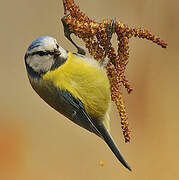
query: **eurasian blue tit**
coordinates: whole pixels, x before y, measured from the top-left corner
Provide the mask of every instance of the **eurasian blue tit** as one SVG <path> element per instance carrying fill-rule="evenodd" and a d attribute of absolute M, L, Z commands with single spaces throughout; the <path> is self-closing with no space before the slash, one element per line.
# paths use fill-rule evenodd
<path fill-rule="evenodd" d="M 103 66 L 95 60 L 80 54 L 67 51 L 60 46 L 54 38 L 47 36 L 42 36 L 37 39 L 29 46 L 25 55 L 25 62 L 29 80 L 32 87 L 44 101 L 56 110 L 75 123 L 100 137 L 104 140 L 120 162 L 127 168 L 131 170 L 130 166 L 126 162 L 117 147 L 109 133 L 109 113 L 111 101 L 111 97 L 110 84 L 105 70 Z"/>

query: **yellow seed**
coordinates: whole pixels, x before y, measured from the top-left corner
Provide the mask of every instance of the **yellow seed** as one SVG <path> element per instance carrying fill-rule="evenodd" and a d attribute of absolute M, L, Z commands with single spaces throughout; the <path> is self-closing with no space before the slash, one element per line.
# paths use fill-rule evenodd
<path fill-rule="evenodd" d="M 100 161 L 100 165 L 102 168 L 105 164 L 105 163 L 102 159 L 102 161 Z"/>

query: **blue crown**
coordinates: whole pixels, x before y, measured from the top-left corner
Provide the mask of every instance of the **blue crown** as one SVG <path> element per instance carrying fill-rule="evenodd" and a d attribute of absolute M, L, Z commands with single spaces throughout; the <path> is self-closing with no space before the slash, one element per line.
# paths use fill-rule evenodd
<path fill-rule="evenodd" d="M 28 46 L 28 51 L 30 51 L 35 48 L 42 45 L 45 38 L 46 39 L 50 39 L 48 38 L 53 39 L 52 37 L 48 36 L 42 36 L 33 41 L 29 47 Z"/>

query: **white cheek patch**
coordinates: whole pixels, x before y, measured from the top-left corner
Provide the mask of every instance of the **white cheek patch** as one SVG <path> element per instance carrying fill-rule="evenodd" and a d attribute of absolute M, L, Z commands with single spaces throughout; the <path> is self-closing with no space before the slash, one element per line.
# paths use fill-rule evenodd
<path fill-rule="evenodd" d="M 45 72 L 49 71 L 54 62 L 53 59 L 53 57 L 49 56 L 44 56 L 35 55 L 28 57 L 27 60 L 28 65 L 36 72 Z"/>

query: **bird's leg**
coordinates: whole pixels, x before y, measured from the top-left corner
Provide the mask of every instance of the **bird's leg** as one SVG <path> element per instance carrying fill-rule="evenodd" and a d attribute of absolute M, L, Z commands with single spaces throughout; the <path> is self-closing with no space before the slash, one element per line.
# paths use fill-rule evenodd
<path fill-rule="evenodd" d="M 70 32 L 69 26 L 66 24 L 65 19 L 65 15 L 64 18 L 63 16 L 61 20 L 64 28 L 64 34 L 67 39 L 77 48 L 78 54 L 85 55 L 86 54 L 85 50 L 81 47 L 80 47 L 72 40 L 70 34 L 71 36 L 72 32 Z"/>
<path fill-rule="evenodd" d="M 115 21 L 116 21 L 114 17 L 111 21 L 111 23 L 107 25 L 106 29 L 106 33 L 107 37 L 105 48 L 104 47 L 105 52 L 104 56 L 102 60 L 104 66 L 106 66 L 108 62 L 109 59 L 106 57 L 108 53 L 109 49 L 110 42 L 113 34 L 115 31 Z"/>
<path fill-rule="evenodd" d="M 106 33 L 107 37 L 105 51 L 105 58 L 106 56 L 107 55 L 109 50 L 109 46 L 112 36 L 115 31 L 115 19 L 114 17 L 111 21 L 110 25 L 109 23 L 108 26 L 106 28 Z"/>

